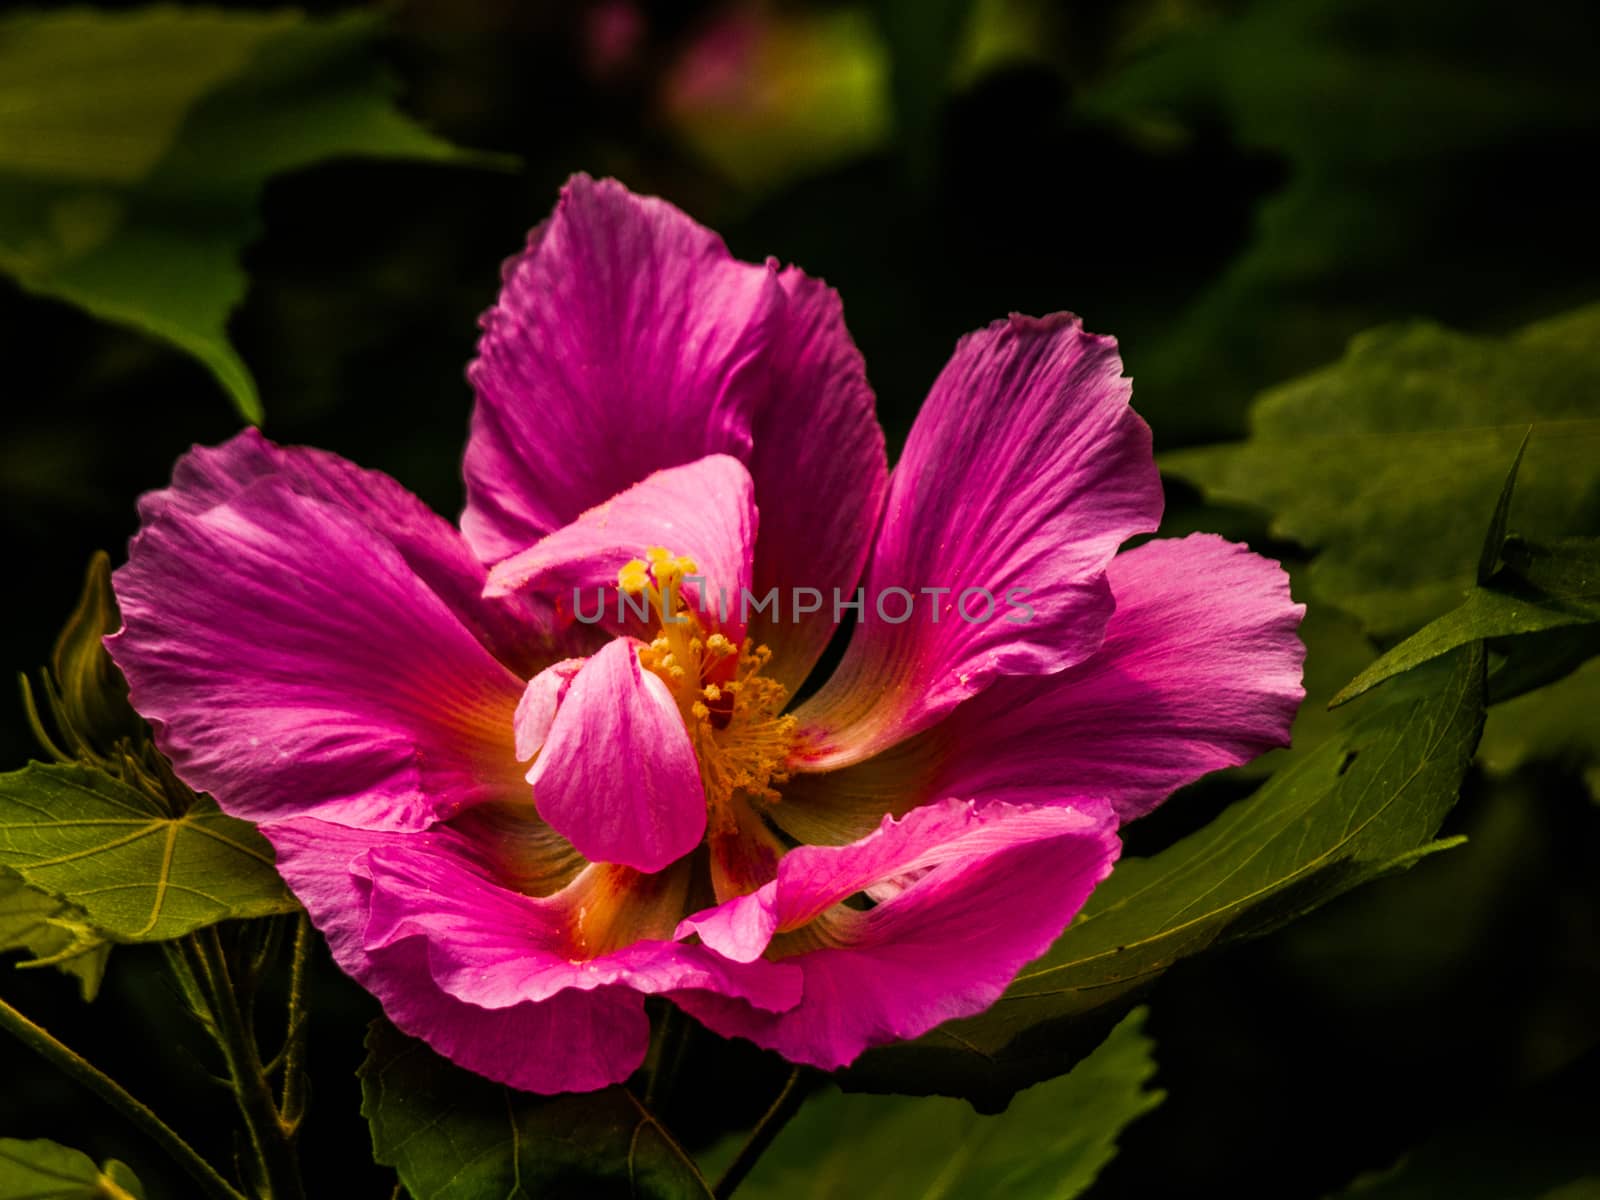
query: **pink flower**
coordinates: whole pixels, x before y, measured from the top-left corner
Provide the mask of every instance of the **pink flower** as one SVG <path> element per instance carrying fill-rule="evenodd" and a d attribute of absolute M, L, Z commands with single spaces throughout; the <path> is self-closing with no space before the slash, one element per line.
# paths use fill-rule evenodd
<path fill-rule="evenodd" d="M 647 1051 L 646 993 L 665 995 L 709 1026 L 825 1068 L 984 1007 L 1059 934 L 1118 855 L 1117 827 L 1197 776 L 1283 743 L 1301 694 L 1297 607 L 1278 566 L 1210 535 L 1117 548 L 1159 522 L 1160 482 L 1113 343 L 1066 316 L 1002 320 L 963 339 L 930 393 L 891 478 L 862 365 L 832 291 L 793 268 L 736 262 L 717 237 L 663 202 L 579 176 L 507 271 L 470 374 L 478 395 L 465 460 L 468 502 L 459 533 L 392 480 L 317 450 L 276 447 L 252 431 L 180 460 L 171 487 L 141 500 L 143 526 L 114 582 L 126 625 L 107 642 L 182 779 L 261 827 L 340 965 L 377 996 L 394 1022 L 469 1069 L 531 1091 L 592 1089 L 626 1078 Z M 831 598 L 853 599 L 865 589 L 844 660 L 811 698 L 790 702 L 837 630 Z M 775 590 L 783 610 L 744 611 L 733 598 Z M 810 590 L 826 599 L 820 613 L 794 620 L 791 599 Z M 1017 602 L 984 620 L 977 588 Z M 608 602 L 603 621 L 580 620 L 587 594 Z"/>

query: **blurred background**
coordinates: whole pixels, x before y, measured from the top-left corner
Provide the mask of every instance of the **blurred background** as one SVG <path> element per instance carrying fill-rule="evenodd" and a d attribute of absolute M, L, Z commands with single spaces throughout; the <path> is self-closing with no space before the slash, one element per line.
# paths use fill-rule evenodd
<path fill-rule="evenodd" d="M 472 396 L 462 377 L 499 272 L 573 170 L 617 176 L 637 191 L 663 195 L 722 233 L 737 256 L 791 261 L 839 288 L 894 451 L 958 336 L 1010 311 L 1075 310 L 1092 331 L 1115 334 L 1160 451 L 1241 437 L 1259 391 L 1338 358 L 1355 332 L 1419 315 L 1468 332 L 1495 334 L 1596 299 L 1597 7 L 1587 0 L 1506 5 L 1479 0 L 1121 0 L 879 0 L 875 3 L 417 0 L 390 5 L 376 52 L 394 74 L 400 108 L 455 145 L 515 157 L 486 165 L 335 160 L 270 178 L 242 256 L 249 284 L 227 330 L 257 385 L 269 437 L 325 447 L 393 474 L 447 515 L 460 511 L 459 458 Z M 1475 772 L 1446 832 L 1469 833 L 1470 846 L 1354 894 L 1276 936 L 1177 966 L 1154 991 L 1150 1023 L 1167 1102 L 1133 1126 L 1091 1196 L 1321 1197 L 1463 1122 L 1524 1104 L 1519 1088 L 1554 1077 L 1557 1110 L 1593 1112 L 1600 1017 L 1600 813 L 1571 764 L 1539 761 L 1495 781 Z M 172 347 L 0 278 L 0 457 L 7 619 L 0 626 L 0 664 L 15 673 L 42 665 L 95 549 L 123 557 L 138 493 L 162 485 L 184 448 L 227 438 L 242 422 L 210 372 Z M 153 954 L 119 954 L 93 1008 L 55 972 L 17 972 L 6 993 L 159 1102 L 204 1085 L 188 1033 L 171 1022 Z M 371 1003 L 321 962 L 312 1065 L 322 1079 L 306 1141 L 315 1195 L 387 1195 L 393 1175 L 368 1165 L 353 1073 Z M 158 1158 L 100 1106 L 7 1043 L 0 1047 L 0 1125 L 9 1136 L 52 1136 L 132 1162 L 158 1194 L 183 1194 Z M 1376 652 L 1359 627 L 1315 610 L 1309 710 L 1320 705 Z M 1204 506 L 1196 492 L 1169 480 L 1169 532 L 1215 528 L 1297 564 L 1304 553 L 1268 537 L 1264 517 Z M 1132 834 L 1130 852 L 1149 851 L 1203 821 L 1250 785 L 1243 774 L 1205 782 Z M 674 1098 L 679 1124 L 706 1142 L 745 1113 L 734 1086 Z M 0 704 L 2 765 L 19 766 L 34 750 L 15 695 Z M 761 1090 L 763 1059 L 731 1051 L 727 1077 Z M 1520 1133 L 1502 1132 L 1507 1159 L 1541 1152 Z M 1493 496 L 1461 519 L 1481 530 Z"/>

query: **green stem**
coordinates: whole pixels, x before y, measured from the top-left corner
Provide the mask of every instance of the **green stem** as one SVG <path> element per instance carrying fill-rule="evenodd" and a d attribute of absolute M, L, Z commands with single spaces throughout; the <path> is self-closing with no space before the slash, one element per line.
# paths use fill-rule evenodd
<path fill-rule="evenodd" d="M 716 1184 L 714 1190 L 715 1200 L 728 1200 L 748 1175 L 759 1159 L 786 1125 L 798 1112 L 805 1099 L 805 1091 L 801 1088 L 802 1068 L 797 1065 L 793 1069 L 785 1085 Z"/>
<path fill-rule="evenodd" d="M 653 1111 L 659 1101 L 668 1091 L 682 1059 L 689 1032 L 688 1020 L 675 1005 L 668 1004 L 663 1011 L 650 1052 L 651 1057 L 644 1099 L 645 1107 Z"/>
<path fill-rule="evenodd" d="M 217 928 L 213 925 L 188 936 L 192 966 L 206 997 L 213 1019 L 211 1031 L 225 1063 L 257 1163 L 262 1200 L 305 1200 L 294 1142 L 294 1127 L 286 1123 L 278 1110 L 259 1055 L 253 1032 L 249 1027 L 237 996 Z"/>
<path fill-rule="evenodd" d="M 306 980 L 312 942 L 312 929 L 307 915 L 302 911 L 297 919 L 293 945 L 286 1024 L 281 1097 L 278 1107 L 281 1119 L 292 1135 L 298 1128 L 304 1114 L 306 1033 L 308 1016 L 306 1005 Z"/>
<path fill-rule="evenodd" d="M 99 1096 L 155 1142 L 189 1174 L 211 1200 L 246 1200 L 245 1196 L 233 1187 L 180 1136 L 150 1109 L 114 1080 L 5 1001 L 0 998 L 0 1025 L 27 1046 L 60 1070 Z"/>

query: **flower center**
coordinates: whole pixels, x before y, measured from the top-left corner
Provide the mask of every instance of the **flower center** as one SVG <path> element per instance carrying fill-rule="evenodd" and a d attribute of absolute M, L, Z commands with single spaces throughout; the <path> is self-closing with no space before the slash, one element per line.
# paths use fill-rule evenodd
<path fill-rule="evenodd" d="M 690 559 L 653 546 L 644 560 L 632 560 L 618 572 L 619 587 L 627 594 L 644 597 L 660 627 L 658 635 L 640 651 L 640 664 L 666 682 L 678 705 L 697 756 L 713 832 L 733 832 L 738 819 L 729 802 L 737 792 L 778 800 L 774 785 L 788 781 L 785 765 L 794 741 L 797 718 L 781 715 L 789 693 L 783 685 L 760 674 L 771 658 L 770 648 L 747 639 L 737 646 L 721 632 L 706 633 L 699 614 L 680 595 L 679 584 L 699 569 Z"/>

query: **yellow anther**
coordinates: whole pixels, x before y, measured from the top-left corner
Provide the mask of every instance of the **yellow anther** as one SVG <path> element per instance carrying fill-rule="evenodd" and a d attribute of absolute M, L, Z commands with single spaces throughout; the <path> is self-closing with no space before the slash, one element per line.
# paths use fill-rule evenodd
<path fill-rule="evenodd" d="M 734 820 L 732 804 L 736 794 L 778 799 L 772 785 L 787 778 L 783 770 L 798 729 L 795 717 L 781 715 L 789 697 L 786 687 L 760 673 L 772 657 L 770 649 L 747 639 L 738 645 L 721 632 L 706 634 L 706 617 L 677 593 L 683 576 L 699 574 L 695 560 L 657 546 L 646 549 L 644 558 L 631 561 L 618 572 L 619 586 L 629 593 L 643 593 L 659 628 L 649 644 L 639 649 L 639 662 L 670 687 L 696 752 L 712 829 Z"/>
<path fill-rule="evenodd" d="M 618 584 L 623 591 L 632 594 L 637 594 L 646 590 L 651 585 L 646 565 L 643 561 L 635 559 L 624 565 L 618 572 Z"/>

